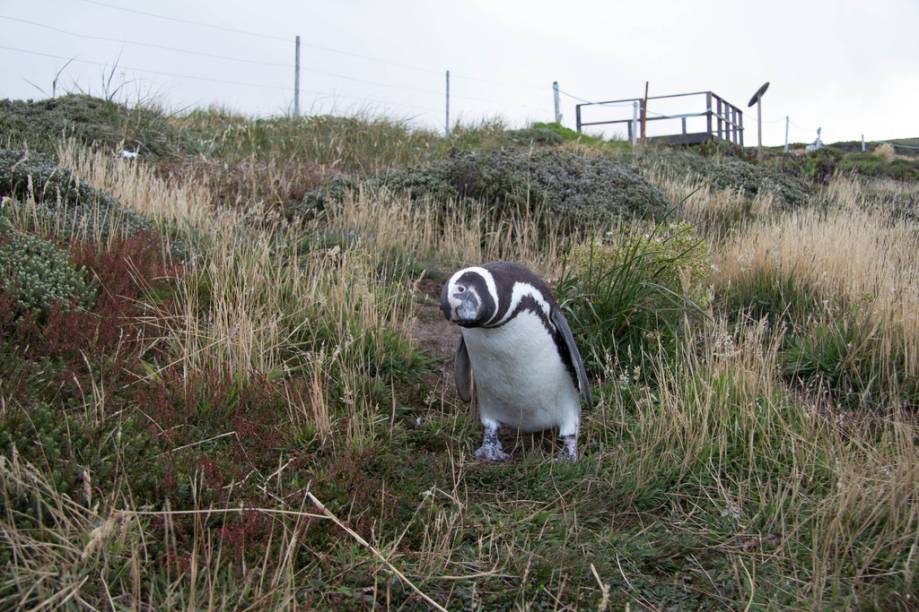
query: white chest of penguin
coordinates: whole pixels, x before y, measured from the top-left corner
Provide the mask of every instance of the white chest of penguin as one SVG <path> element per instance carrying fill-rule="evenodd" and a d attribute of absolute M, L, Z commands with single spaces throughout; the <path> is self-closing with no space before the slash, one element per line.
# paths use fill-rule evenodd
<path fill-rule="evenodd" d="M 580 412 L 580 398 L 576 387 L 560 356 L 554 340 L 536 314 L 523 310 L 507 323 L 497 328 L 465 328 L 463 333 L 470 359 L 481 416 L 524 431 L 538 431 L 559 426 L 561 435 L 577 432 Z"/>

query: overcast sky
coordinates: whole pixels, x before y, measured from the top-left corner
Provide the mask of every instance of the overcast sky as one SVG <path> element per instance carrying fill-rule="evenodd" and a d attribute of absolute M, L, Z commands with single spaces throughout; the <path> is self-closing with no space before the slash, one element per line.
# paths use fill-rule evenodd
<path fill-rule="evenodd" d="M 865 137 L 870 140 L 919 136 L 919 0 L 729 2 L 717 0 L 615 2 L 611 1 L 471 0 L 466 1 L 370 0 L 229 2 L 213 0 L 0 0 L 0 98 L 42 98 L 67 58 L 76 58 L 62 73 L 57 90 L 101 93 L 104 65 L 120 64 L 112 82 L 131 98 L 154 96 L 171 110 L 215 104 L 250 115 L 289 113 L 293 96 L 294 35 L 301 35 L 301 107 L 304 112 L 371 110 L 409 119 L 418 126 L 444 128 L 444 70 L 451 69 L 451 118 L 469 121 L 500 115 L 513 125 L 553 118 L 552 81 L 558 80 L 563 91 L 589 101 L 641 97 L 647 79 L 651 96 L 710 89 L 745 111 L 748 144 L 753 144 L 755 112 L 745 109 L 749 98 L 764 81 L 772 83 L 763 101 L 765 143 L 783 143 L 786 114 L 791 116 L 791 141 L 811 141 L 821 125 L 825 142 Z M 704 110 L 703 97 L 668 103 L 652 101 L 648 109 L 665 115 Z M 629 107 L 585 109 L 585 120 L 624 119 L 632 114 Z M 574 98 L 562 95 L 563 123 L 574 128 Z M 679 123 L 658 121 L 656 131 L 679 129 Z"/>

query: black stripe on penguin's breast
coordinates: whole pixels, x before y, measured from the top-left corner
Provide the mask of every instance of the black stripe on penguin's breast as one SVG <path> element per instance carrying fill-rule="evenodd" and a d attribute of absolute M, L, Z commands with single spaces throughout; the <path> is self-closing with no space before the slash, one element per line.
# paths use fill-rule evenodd
<path fill-rule="evenodd" d="M 554 307 L 555 303 L 548 286 L 535 274 L 523 266 L 510 262 L 492 262 L 482 266 L 491 273 L 495 283 L 499 303 L 497 313 L 493 321 L 498 321 L 505 317 L 510 304 L 515 284 L 522 283 L 530 285 L 539 292 L 550 306 Z"/>

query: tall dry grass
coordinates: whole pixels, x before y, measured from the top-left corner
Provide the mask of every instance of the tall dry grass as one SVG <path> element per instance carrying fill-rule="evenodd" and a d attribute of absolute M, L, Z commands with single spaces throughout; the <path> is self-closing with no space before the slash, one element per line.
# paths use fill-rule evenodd
<path fill-rule="evenodd" d="M 260 562 L 236 573 L 238 580 L 227 574 L 233 557 L 216 534 L 213 524 L 226 516 L 243 516 L 244 508 L 219 509 L 196 504 L 193 508 L 153 511 L 134 507 L 129 483 L 120 478 L 119 487 L 93 503 L 92 499 L 75 499 L 61 492 L 43 471 L 14 454 L 0 457 L 0 539 L 9 555 L 0 595 L 0 606 L 6 609 L 31 610 L 84 609 L 203 609 L 234 609 L 244 605 L 275 609 L 294 609 L 304 601 L 299 588 L 305 570 L 296 568 L 299 545 L 309 521 L 326 518 L 307 507 L 265 508 L 258 511 L 272 517 L 271 543 Z M 193 552 L 190 556 L 176 537 L 176 522 L 192 523 Z M 31 507 L 40 520 L 31 523 L 23 519 L 22 506 Z M 189 483 L 196 490 L 203 488 L 203 481 Z M 172 559 L 163 566 L 158 559 Z M 177 562 L 187 558 L 187 566 Z M 86 481 L 89 492 L 93 483 Z"/>
<path fill-rule="evenodd" d="M 328 218 L 327 230 L 357 236 L 361 244 L 376 253 L 401 252 L 434 264 L 444 270 L 495 260 L 512 260 L 525 262 L 536 270 L 551 278 L 556 278 L 563 266 L 570 241 L 552 228 L 552 221 L 540 212 L 521 207 L 520 214 L 498 223 L 491 219 L 487 207 L 449 202 L 433 202 L 413 203 L 403 195 L 394 194 L 386 190 L 370 190 L 362 188 L 348 196 L 342 206 L 332 211 Z"/>
<path fill-rule="evenodd" d="M 764 272 L 794 278 L 797 283 L 813 288 L 822 296 L 825 306 L 832 310 L 836 307 L 867 317 L 869 325 L 880 336 L 881 352 L 885 357 L 901 356 L 908 377 L 919 377 L 919 239 L 914 222 L 891 217 L 889 211 L 866 209 L 858 182 L 837 178 L 827 190 L 828 207 L 802 210 L 752 224 L 726 244 L 716 260 L 718 271 L 714 278 L 717 284 L 727 287 Z"/>
<path fill-rule="evenodd" d="M 673 520 L 712 539 L 730 559 L 741 587 L 738 600 L 768 607 L 793 601 L 800 609 L 817 609 L 873 600 L 872 579 L 898 575 L 902 598 L 915 586 L 919 524 L 919 457 L 915 450 L 916 425 L 907 420 L 866 418 L 841 429 L 796 398 L 781 383 L 781 365 L 778 358 L 784 331 L 765 322 L 729 324 L 722 318 L 687 345 L 677 365 L 661 362 L 653 408 L 639 412 L 629 453 L 609 476 L 613 482 L 632 479 L 651 483 L 662 474 L 675 474 L 677 483 L 696 483 L 706 496 L 684 506 L 675 492 Z M 727 537 L 723 521 L 713 521 L 707 512 L 727 518 Z M 610 409 L 622 400 L 614 393 Z"/>
<path fill-rule="evenodd" d="M 171 122 L 183 133 L 200 155 L 234 163 L 245 159 L 284 164 L 289 160 L 299 164 L 314 164 L 333 170 L 366 174 L 425 160 L 443 140 L 433 132 L 410 128 L 407 121 L 395 118 L 382 117 L 371 112 L 358 112 L 345 116 L 305 114 L 302 118 L 283 117 L 255 120 L 212 107 L 171 118 Z"/>
<path fill-rule="evenodd" d="M 767 218 L 780 211 L 780 206 L 774 193 L 764 191 L 751 197 L 732 189 L 718 188 L 696 175 L 675 173 L 673 169 L 659 162 L 655 163 L 653 159 L 643 170 L 643 176 L 663 192 L 672 205 L 675 215 L 690 223 L 711 243 L 719 244 L 754 220 Z"/>
<path fill-rule="evenodd" d="M 148 167 L 78 148 L 71 143 L 61 149 L 61 159 L 79 177 L 119 198 L 127 207 L 159 222 L 168 245 L 180 243 L 187 256 L 170 307 L 152 312 L 148 324 L 161 330 L 157 343 L 168 348 L 169 361 L 155 365 L 158 370 L 178 367 L 186 379 L 197 373 L 212 372 L 228 378 L 279 377 L 299 370 L 314 372 L 313 382 L 322 385 L 309 393 L 291 397 L 290 413 L 297 421 L 310 420 L 325 436 L 330 429 L 329 400 L 332 386 L 345 388 L 349 404 L 366 418 L 350 419 L 351 441 L 359 446 L 372 439 L 375 403 L 367 388 L 367 372 L 379 369 L 380 360 L 401 352 L 407 362 L 415 349 L 410 339 L 394 344 L 389 330 L 407 328 L 412 315 L 412 295 L 402 290 L 398 271 L 383 265 L 384 284 L 380 284 L 380 261 L 366 246 L 308 252 L 301 247 L 312 228 L 289 223 L 263 208 L 215 207 L 209 204 L 207 182 L 197 178 L 187 181 L 161 178 Z"/>

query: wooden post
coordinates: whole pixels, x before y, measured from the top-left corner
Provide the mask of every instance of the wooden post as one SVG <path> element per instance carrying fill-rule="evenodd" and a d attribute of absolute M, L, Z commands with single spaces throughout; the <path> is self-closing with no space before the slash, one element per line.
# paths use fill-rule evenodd
<path fill-rule="evenodd" d="M 445 82 L 445 136 L 450 137 L 450 71 L 446 69 Z"/>
<path fill-rule="evenodd" d="M 706 131 L 710 140 L 712 133 L 712 92 L 708 91 L 710 92 L 706 92 Z"/>
<path fill-rule="evenodd" d="M 739 108 L 735 108 L 735 144 L 740 144 L 741 130 L 741 124 L 742 112 Z"/>
<path fill-rule="evenodd" d="M 725 139 L 729 141 L 731 140 L 733 119 L 733 113 L 731 104 L 725 101 L 725 120 L 726 124 L 725 129 Z"/>
<path fill-rule="evenodd" d="M 717 130 L 717 135 L 718 139 L 723 139 L 723 105 L 722 101 L 720 97 L 716 98 L 716 102 Z"/>
<path fill-rule="evenodd" d="M 681 119 L 682 135 L 685 137 L 687 133 L 686 121 L 686 117 L 682 117 Z"/>
<path fill-rule="evenodd" d="M 641 123 L 641 138 L 642 144 L 646 144 L 646 131 L 647 115 L 648 95 L 649 83 L 650 82 L 646 81 L 645 91 L 643 100 L 642 104 Z"/>
<path fill-rule="evenodd" d="M 744 120 L 743 118 L 744 116 L 742 112 L 740 112 L 740 147 L 743 148 L 744 144 Z"/>
<path fill-rule="evenodd" d="M 300 87 L 300 37 L 298 34 L 295 38 L 295 68 L 294 91 L 294 111 L 293 113 L 295 118 L 299 118 L 300 114 L 300 103 L 299 99 Z"/>
<path fill-rule="evenodd" d="M 738 108 L 731 106 L 732 130 L 732 135 L 731 140 L 732 144 L 737 144 L 738 136 L 738 122 L 739 110 Z"/>
<path fill-rule="evenodd" d="M 864 135 L 865 134 L 861 134 L 861 152 L 866 152 L 866 145 Z"/>
<path fill-rule="evenodd" d="M 555 118 L 555 123 L 561 124 L 562 118 L 560 107 L 560 103 L 559 86 L 557 81 L 553 81 L 554 114 Z"/>
<path fill-rule="evenodd" d="M 575 106 L 576 110 L 576 131 L 581 134 L 581 105 L 579 104 Z"/>
<path fill-rule="evenodd" d="M 732 106 L 726 101 L 724 102 L 725 124 L 725 140 L 730 142 L 732 137 L 732 129 L 733 115 Z"/>

